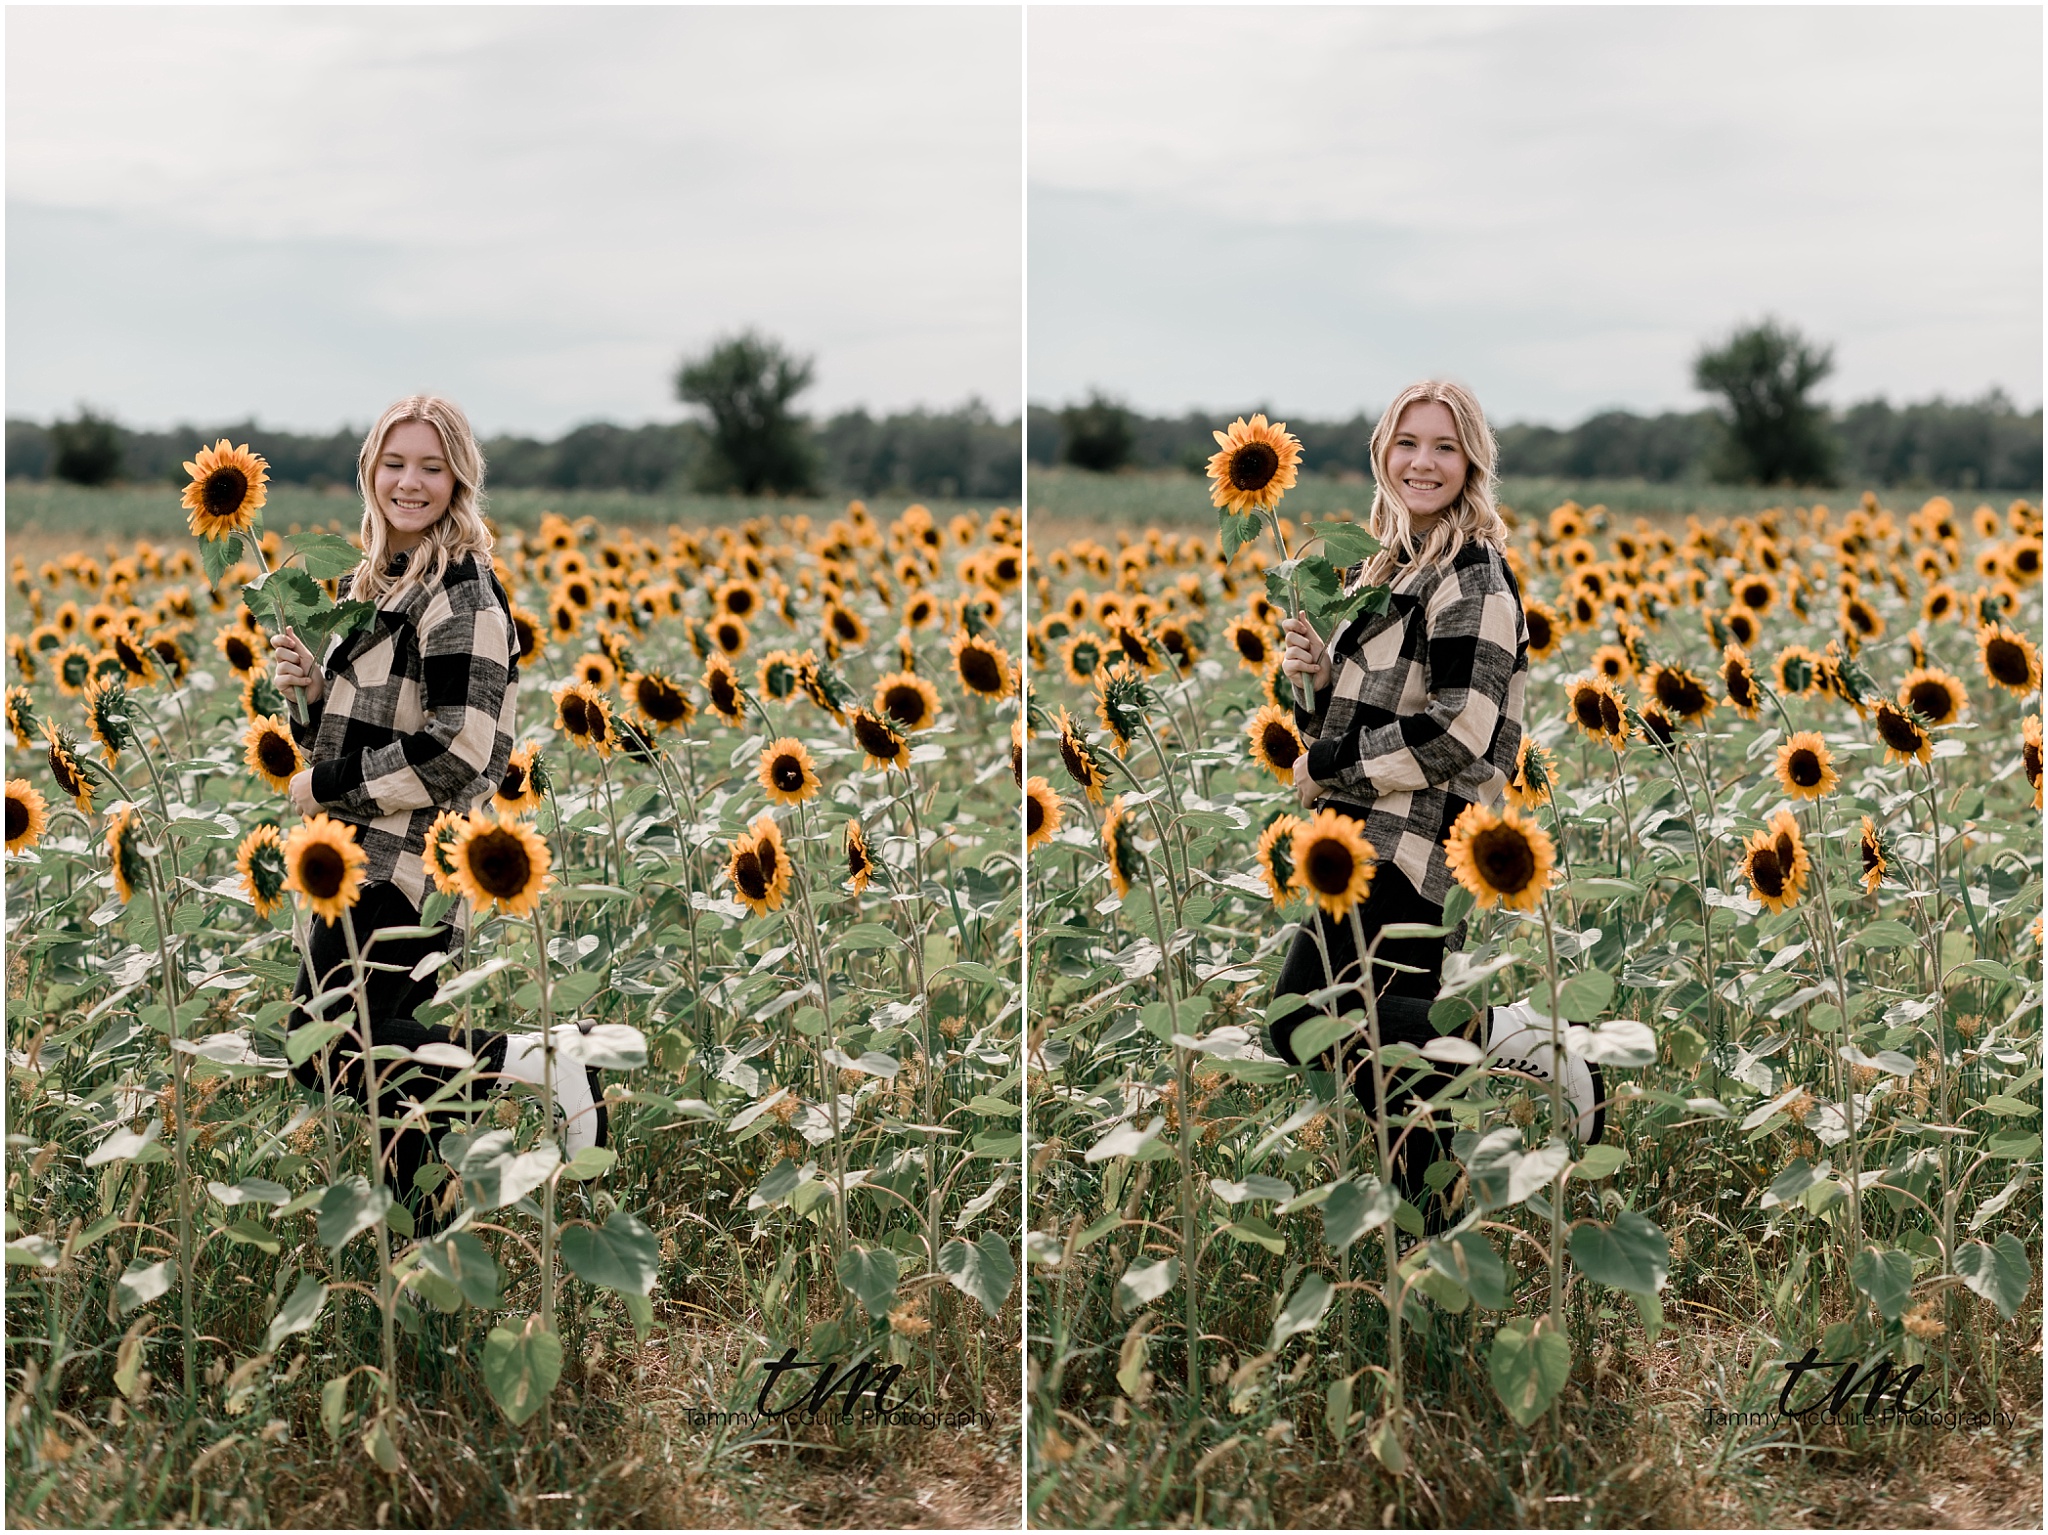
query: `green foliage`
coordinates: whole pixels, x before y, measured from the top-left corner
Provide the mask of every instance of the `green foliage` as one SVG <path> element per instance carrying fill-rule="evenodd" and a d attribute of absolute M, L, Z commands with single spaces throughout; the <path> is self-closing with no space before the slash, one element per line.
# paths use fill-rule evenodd
<path fill-rule="evenodd" d="M 1121 403 L 1096 392 L 1084 404 L 1067 407 L 1059 413 L 1060 455 L 1063 462 L 1093 473 L 1110 473 L 1129 462 L 1134 443 L 1131 411 Z"/>
<path fill-rule="evenodd" d="M 1694 361 L 1694 386 L 1723 397 L 1728 450 L 1720 464 L 1720 477 L 1743 483 L 1804 485 L 1829 483 L 1834 468 L 1835 448 L 1827 430 L 1825 409 L 1809 398 L 1811 390 L 1833 371 L 1832 348 L 1816 346 L 1794 329 L 1770 320 L 1738 329 L 1720 345 L 1702 349 Z"/>
<path fill-rule="evenodd" d="M 814 360 L 795 356 L 775 340 L 750 330 L 717 342 L 704 355 L 685 361 L 675 377 L 678 399 L 703 408 L 711 418 L 711 449 L 700 466 L 697 484 L 705 490 L 733 489 L 744 495 L 812 493 L 816 470 L 815 458 L 792 402 L 813 382 Z"/>

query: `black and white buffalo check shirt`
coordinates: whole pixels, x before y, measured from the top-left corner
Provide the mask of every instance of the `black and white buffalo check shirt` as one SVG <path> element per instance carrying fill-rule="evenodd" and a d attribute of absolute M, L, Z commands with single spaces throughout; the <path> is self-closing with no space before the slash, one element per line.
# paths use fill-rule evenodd
<path fill-rule="evenodd" d="M 418 582 L 398 593 L 393 607 L 380 607 L 372 622 L 331 642 L 321 663 L 326 694 L 292 730 L 312 765 L 311 791 L 329 815 L 352 824 L 369 859 L 365 880 L 394 882 L 417 907 L 423 902 L 428 880 L 422 858 L 427 830 L 443 809 L 466 813 L 501 784 L 514 743 L 518 685 L 509 600 L 489 564 L 471 555 L 450 564 L 439 582 Z M 450 918 L 465 921 L 460 902 Z M 339 583 L 346 598 L 350 575 Z"/>
<path fill-rule="evenodd" d="M 1296 721 L 1309 746 L 1307 771 L 1323 792 L 1316 802 L 1361 820 L 1380 860 L 1397 866 L 1425 899 L 1441 905 L 1452 884 L 1443 844 L 1456 815 L 1469 804 L 1501 802 L 1520 747 L 1529 638 L 1519 586 L 1499 550 L 1469 540 L 1453 561 L 1397 574 L 1386 612 L 1360 615 L 1340 626 L 1330 641 L 1333 684 L 1318 692 L 1313 714 L 1296 709 Z"/>

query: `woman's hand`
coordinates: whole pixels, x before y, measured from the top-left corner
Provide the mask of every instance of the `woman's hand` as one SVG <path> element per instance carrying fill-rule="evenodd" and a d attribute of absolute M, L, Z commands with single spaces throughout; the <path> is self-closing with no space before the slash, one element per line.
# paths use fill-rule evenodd
<path fill-rule="evenodd" d="M 1297 756 L 1293 768 L 1293 791 L 1301 807 L 1305 810 L 1310 808 L 1322 792 L 1321 787 L 1308 771 L 1308 755 L 1305 750 Z"/>
<path fill-rule="evenodd" d="M 304 816 L 310 817 L 320 812 L 322 808 L 321 802 L 315 798 L 312 789 L 312 771 L 309 767 L 293 775 L 289 784 L 289 796 L 295 808 Z"/>
<path fill-rule="evenodd" d="M 1286 642 L 1281 664 L 1282 672 L 1290 677 L 1305 676 L 1314 690 L 1319 691 L 1331 684 L 1332 671 L 1324 642 L 1304 615 L 1294 614 L 1283 620 L 1282 629 Z"/>
<path fill-rule="evenodd" d="M 281 632 L 272 634 L 270 638 L 274 654 L 273 682 L 281 689 L 303 688 L 308 705 L 318 703 L 324 698 L 324 678 L 318 665 L 307 647 L 288 626 Z"/>

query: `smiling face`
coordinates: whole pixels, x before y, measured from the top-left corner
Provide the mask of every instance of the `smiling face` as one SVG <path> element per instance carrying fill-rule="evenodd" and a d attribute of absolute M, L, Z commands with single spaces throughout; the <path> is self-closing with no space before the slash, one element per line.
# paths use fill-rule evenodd
<path fill-rule="evenodd" d="M 389 528 L 391 548 L 395 551 L 412 550 L 448 510 L 457 486 L 438 431 L 428 421 L 413 420 L 397 423 L 388 433 L 375 467 L 375 501 Z"/>
<path fill-rule="evenodd" d="M 1432 516 L 1453 505 L 1463 492 L 1471 465 L 1460 443 L 1451 409 L 1439 401 L 1417 401 L 1407 406 L 1399 417 L 1387 454 L 1387 467 L 1401 499 L 1415 517 Z"/>

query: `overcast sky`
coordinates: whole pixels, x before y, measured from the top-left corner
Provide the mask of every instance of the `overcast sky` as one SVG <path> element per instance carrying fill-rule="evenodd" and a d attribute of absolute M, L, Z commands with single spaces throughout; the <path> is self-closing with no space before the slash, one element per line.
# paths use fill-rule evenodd
<path fill-rule="evenodd" d="M 1097 384 L 1153 412 L 1269 403 L 1280 412 L 1327 418 L 1378 406 L 1412 378 L 1443 373 L 1470 383 L 1495 419 L 1570 423 L 1601 407 L 1697 409 L 1690 362 L 1701 341 L 1770 313 L 1836 346 L 1837 373 L 1818 392 L 1827 399 L 1974 397 L 1996 384 L 2029 409 L 2042 401 L 2042 19 L 2039 7 L 1973 8 L 1033 8 L 1029 15 L 1030 398 L 1064 403 Z"/>
<path fill-rule="evenodd" d="M 254 417 L 287 428 L 362 426 L 393 396 L 430 388 L 462 401 L 481 430 L 557 431 L 579 421 L 678 419 L 670 382 L 679 357 L 742 325 L 756 324 L 818 360 L 807 409 L 956 405 L 976 393 L 1007 417 L 1021 399 L 1021 13 L 1011 8 L 9 8 L 7 27 L 7 411 L 43 418 L 86 401 L 141 426 Z"/>

